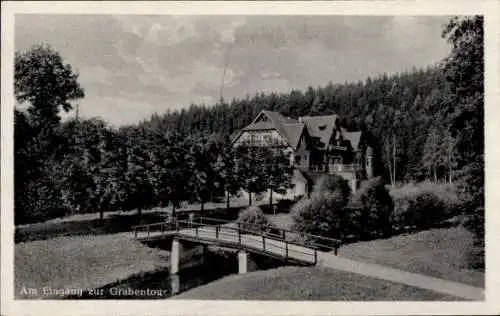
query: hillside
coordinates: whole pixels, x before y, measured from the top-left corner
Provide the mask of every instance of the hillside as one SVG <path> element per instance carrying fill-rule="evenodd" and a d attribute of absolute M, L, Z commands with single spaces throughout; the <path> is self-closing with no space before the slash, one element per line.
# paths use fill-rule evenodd
<path fill-rule="evenodd" d="M 52 298 L 43 294 L 43 287 L 49 287 L 55 289 L 95 289 L 114 282 L 128 278 L 139 273 L 150 272 L 167 267 L 168 263 L 168 252 L 153 249 L 131 239 L 128 233 L 115 234 L 92 236 L 63 237 L 24 243 L 15 244 L 15 288 L 16 298 Z M 37 294 L 23 294 L 23 288 L 37 289 Z"/>
<path fill-rule="evenodd" d="M 407 286 L 377 279 L 330 269 L 317 267 L 284 267 L 276 269 L 256 272 L 240 275 L 233 275 L 203 286 L 198 287 L 174 297 L 174 299 L 223 299 L 246 300 L 302 300 L 355 301 L 359 300 L 374 301 L 402 300 L 421 301 L 446 300 L 457 300 L 457 298 Z"/>
<path fill-rule="evenodd" d="M 485 274 L 481 272 L 466 269 L 468 249 L 473 246 L 473 235 L 462 227 L 454 227 L 447 229 L 434 229 L 413 234 L 396 236 L 391 238 L 350 244 L 341 247 L 339 254 L 343 257 L 355 260 L 389 266 L 403 270 L 463 283 L 479 287 L 484 287 Z"/>
<path fill-rule="evenodd" d="M 337 84 L 329 83 L 317 88 L 310 87 L 304 90 L 293 90 L 288 93 L 263 93 L 209 106 L 201 104 L 177 111 L 153 115 L 150 120 L 143 122 L 139 125 L 154 130 L 170 131 L 174 130 L 187 134 L 215 134 L 229 138 L 250 123 L 261 110 L 265 109 L 279 112 L 286 116 L 295 117 L 302 116 L 339 114 L 343 125 L 349 130 L 362 130 L 366 132 L 371 143 L 378 150 L 386 137 L 388 128 L 392 126 L 396 128 L 398 136 L 405 139 L 405 143 L 401 148 L 398 180 L 420 176 L 420 170 L 413 170 L 412 166 L 421 161 L 425 139 L 425 133 L 431 129 L 433 121 L 440 110 L 439 105 L 444 93 L 442 89 L 444 84 L 442 68 L 430 66 L 426 69 L 417 69 L 393 75 L 382 74 L 375 78 L 368 77 L 365 81 Z M 376 168 L 384 170 L 383 161 L 378 161 Z M 397 120 L 405 120 L 405 124 L 395 125 Z"/>

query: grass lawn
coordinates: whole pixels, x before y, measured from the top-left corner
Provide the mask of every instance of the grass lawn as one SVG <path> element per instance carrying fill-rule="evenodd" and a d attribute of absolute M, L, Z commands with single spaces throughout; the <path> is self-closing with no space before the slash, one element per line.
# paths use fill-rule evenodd
<path fill-rule="evenodd" d="M 88 213 L 84 214 L 76 214 L 67 216 L 60 218 L 51 219 L 43 222 L 19 225 L 15 227 L 22 228 L 26 228 L 46 224 L 58 224 L 66 222 L 91 221 L 95 220 L 99 218 L 99 213 Z M 131 211 L 109 211 L 103 213 L 103 219 L 111 219 L 118 216 L 130 216 L 134 215 L 138 212 L 135 210 Z M 166 207 L 157 207 L 146 210 L 142 210 L 142 214 L 148 214 L 152 213 L 159 214 L 167 214 L 172 212 L 172 206 L 168 206 Z M 179 213 L 187 211 L 199 211 L 202 206 L 198 203 L 184 203 L 184 205 L 175 209 Z M 248 206 L 248 200 L 240 197 L 232 197 L 230 203 L 230 208 L 239 208 Z M 212 202 L 208 202 L 203 206 L 206 211 L 222 208 L 226 208 L 226 201 L 218 203 Z M 253 205 L 263 205 L 269 203 L 266 201 L 253 201 Z"/>
<path fill-rule="evenodd" d="M 42 297 L 42 287 L 51 287 L 55 289 L 73 288 L 84 289 L 93 289 L 142 273 L 156 271 L 169 265 L 168 259 L 169 253 L 156 249 L 152 249 L 132 239 L 129 233 L 93 236 L 62 237 L 25 243 L 19 243 L 15 245 L 15 266 L 14 270 L 16 298 L 33 298 Z M 20 294 L 23 287 L 38 289 L 38 295 L 24 295 Z"/>
<path fill-rule="evenodd" d="M 391 238 L 350 244 L 343 246 L 339 249 L 339 256 L 365 262 L 389 266 L 407 271 L 440 278 L 484 288 L 484 273 L 465 269 L 467 250 L 472 247 L 472 234 L 462 227 L 454 227 L 443 229 L 434 229 L 413 234 L 395 236 Z"/>
<path fill-rule="evenodd" d="M 461 300 L 452 296 L 448 296 L 430 291 L 359 275 L 320 267 L 285 267 L 266 271 L 259 271 L 242 275 L 233 275 L 200 287 L 195 288 L 174 297 L 174 299 L 224 299 L 247 300 L 339 300 L 343 301 L 348 300 L 352 301 L 357 300 L 385 301 L 392 300 L 428 301 Z"/>
<path fill-rule="evenodd" d="M 112 212 L 104 212 L 103 221 L 99 220 L 99 214 L 95 213 L 73 215 L 61 218 L 52 219 L 44 222 L 21 225 L 16 226 L 15 231 L 15 243 L 46 239 L 63 236 L 96 235 L 114 234 L 124 232 L 131 231 L 133 226 L 137 225 L 154 223 L 166 221 L 172 211 L 170 206 L 165 208 L 155 208 L 147 210 L 143 210 L 141 216 L 135 211 L 124 212 L 120 211 Z M 228 220 L 232 220 L 236 218 L 241 208 L 247 205 L 249 201 L 238 199 L 231 200 L 231 208 L 227 211 L 225 203 L 206 203 L 204 216 L 209 217 L 213 217 Z M 189 212 L 198 212 L 200 207 L 198 204 L 191 204 L 177 209 L 177 213 L 180 218 L 187 217 Z M 252 202 L 258 206 L 266 202 L 264 201 Z"/>
<path fill-rule="evenodd" d="M 485 276 L 483 272 L 465 269 L 467 252 L 473 245 L 473 235 L 462 227 L 451 227 L 453 228 L 433 229 L 412 234 L 400 235 L 385 239 L 381 239 L 344 245 L 339 250 L 339 256 L 364 262 L 384 265 L 407 271 L 458 282 L 479 287 L 484 287 Z M 289 214 L 267 215 L 279 228 L 289 229 L 293 222 Z"/>

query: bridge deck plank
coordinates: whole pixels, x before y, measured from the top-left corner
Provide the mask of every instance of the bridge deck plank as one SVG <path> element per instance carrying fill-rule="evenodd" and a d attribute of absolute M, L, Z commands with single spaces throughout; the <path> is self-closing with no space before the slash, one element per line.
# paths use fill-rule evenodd
<path fill-rule="evenodd" d="M 216 232 L 216 226 L 203 226 L 198 228 L 198 233 L 195 228 L 185 228 L 178 231 L 168 231 L 163 233 L 159 231 L 145 232 L 137 232 L 137 240 L 141 241 L 151 239 L 155 239 L 159 237 L 176 235 L 182 238 L 184 236 L 202 240 L 206 240 L 234 245 L 234 247 L 241 247 L 246 248 L 250 251 L 254 249 L 285 258 L 286 257 L 286 242 L 272 238 L 264 237 L 264 243 L 262 236 L 249 234 L 241 234 L 241 245 L 239 242 L 239 237 L 237 231 L 228 227 L 221 226 L 217 237 Z M 303 246 L 296 245 L 288 243 L 288 258 L 310 263 L 314 263 L 314 249 Z"/>

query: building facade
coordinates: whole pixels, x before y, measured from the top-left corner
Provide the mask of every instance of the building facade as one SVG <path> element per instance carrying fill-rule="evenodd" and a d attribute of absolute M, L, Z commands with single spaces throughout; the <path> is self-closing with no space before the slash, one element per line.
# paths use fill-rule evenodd
<path fill-rule="evenodd" d="M 303 195 L 308 195 L 314 182 L 323 174 L 338 174 L 348 181 L 353 192 L 357 189 L 361 180 L 373 178 L 373 149 L 366 144 L 365 139 L 360 131 L 349 132 L 339 124 L 339 119 L 337 115 L 300 117 L 296 119 L 288 118 L 277 112 L 262 110 L 251 123 L 240 131 L 233 140 L 233 146 L 247 145 L 254 146 L 279 146 L 290 156 L 290 163 L 296 167 L 292 181 L 296 186 L 280 198 L 292 198 Z"/>

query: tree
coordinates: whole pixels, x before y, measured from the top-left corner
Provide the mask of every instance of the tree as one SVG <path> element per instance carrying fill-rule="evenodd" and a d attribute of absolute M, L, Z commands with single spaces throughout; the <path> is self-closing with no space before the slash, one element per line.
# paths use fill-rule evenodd
<path fill-rule="evenodd" d="M 241 169 L 237 168 L 239 159 L 237 155 L 241 152 L 229 145 L 226 145 L 219 156 L 216 164 L 215 169 L 219 176 L 222 186 L 226 193 L 226 206 L 229 211 L 230 205 L 230 195 L 237 195 L 242 186 L 240 176 Z"/>
<path fill-rule="evenodd" d="M 444 62 L 443 66 L 449 88 L 449 95 L 445 104 L 445 110 L 449 113 L 451 134 L 456 140 L 456 150 L 457 166 L 460 170 L 462 194 L 465 198 L 465 213 L 469 215 L 474 223 L 482 223 L 481 227 L 477 227 L 473 230 L 478 244 L 484 244 L 484 111 L 484 39 L 483 16 L 474 16 L 470 17 L 453 17 L 443 31 L 443 36 L 452 46 L 451 52 Z"/>
<path fill-rule="evenodd" d="M 71 100 L 79 99 L 84 97 L 84 91 L 78 83 L 78 73 L 74 72 L 72 68 L 69 64 L 65 64 L 60 54 L 47 45 L 43 44 L 34 46 L 27 51 L 22 53 L 18 51 L 15 54 L 14 81 L 14 91 L 16 99 L 19 103 L 29 102 L 30 106 L 27 110 L 33 118 L 33 121 L 39 124 L 48 124 L 58 123 L 60 119 L 58 115 L 60 108 L 66 112 L 72 109 Z"/>
<path fill-rule="evenodd" d="M 456 141 L 456 165 L 459 170 L 457 174 L 460 179 L 459 188 L 463 201 L 463 210 L 468 219 L 465 226 L 474 233 L 476 245 L 484 249 L 484 112 L 484 22 L 482 16 L 453 17 L 443 30 L 442 36 L 452 45 L 451 54 L 442 62 L 448 88 L 443 111 L 448 113 L 451 135 Z M 484 250 L 474 260 L 484 263 Z"/>
<path fill-rule="evenodd" d="M 61 194 L 57 190 L 56 180 L 53 173 L 57 170 L 61 153 L 60 144 L 62 140 L 57 133 L 57 129 L 60 118 L 58 114 L 61 107 L 66 111 L 71 109 L 70 101 L 84 97 L 84 92 L 77 81 L 78 77 L 69 64 L 64 64 L 62 57 L 49 46 L 45 45 L 35 45 L 25 52 L 16 51 L 14 63 L 14 95 L 19 104 L 26 106 L 26 110 L 15 110 L 15 143 L 14 150 L 15 170 L 14 174 L 16 223 L 28 221 L 39 221 L 63 215 L 65 212 L 62 207 Z"/>
<path fill-rule="evenodd" d="M 440 149 L 442 153 L 442 160 L 443 164 L 447 171 L 448 175 L 447 180 L 452 185 L 455 172 L 457 165 L 457 152 L 456 148 L 457 140 L 454 138 L 449 130 L 446 130 L 443 135 L 441 147 Z"/>
<path fill-rule="evenodd" d="M 265 152 L 269 150 L 267 147 L 253 147 L 244 144 L 236 147 L 238 160 L 236 167 L 241 177 L 243 185 L 241 186 L 248 192 L 249 198 L 249 205 L 252 205 L 252 193 L 258 193 L 264 191 L 266 179 L 263 171 L 265 166 L 264 162 Z"/>
<path fill-rule="evenodd" d="M 189 182 L 189 178 L 191 170 L 189 164 L 191 160 L 189 148 L 189 142 L 183 141 L 185 136 L 174 132 L 169 138 L 170 145 L 168 151 L 165 156 L 165 166 L 164 181 L 161 182 L 165 189 L 165 197 L 172 205 L 172 213 L 175 218 L 176 214 L 176 208 L 180 206 L 181 202 L 186 201 L 190 199 Z"/>
<path fill-rule="evenodd" d="M 292 178 L 294 169 L 287 155 L 280 149 L 270 150 L 264 152 L 263 165 L 263 173 L 266 180 L 265 183 L 266 187 L 269 191 L 269 200 L 270 208 L 275 212 L 273 205 L 273 192 L 282 194 L 286 192 L 287 189 L 293 188 Z"/>
<path fill-rule="evenodd" d="M 203 214 L 204 209 L 204 205 L 220 187 L 221 182 L 218 176 L 216 167 L 219 152 L 220 152 L 221 145 L 214 141 L 207 139 L 204 137 L 191 139 L 187 145 L 189 152 L 186 157 L 189 170 L 189 178 L 188 183 L 192 197 L 191 199 L 200 202 L 201 206 L 201 214 Z"/>
<path fill-rule="evenodd" d="M 121 194 L 120 178 L 122 171 L 117 163 L 112 142 L 113 135 L 104 122 L 97 119 L 90 119 L 78 121 L 69 121 L 62 126 L 61 133 L 67 141 L 65 153 L 59 167 L 55 163 L 57 169 L 56 174 L 59 181 L 59 189 L 68 208 L 72 209 L 79 213 L 93 212 L 98 211 L 100 219 L 103 219 L 104 211 L 109 209 L 112 204 L 116 204 L 119 199 L 117 195 Z"/>
<path fill-rule="evenodd" d="M 383 180 L 379 177 L 365 181 L 353 196 L 348 205 L 348 211 L 351 223 L 363 239 L 366 239 L 381 234 L 388 237 L 392 230 L 391 218 L 394 210 L 394 203 L 388 191 L 385 187 Z"/>
<path fill-rule="evenodd" d="M 440 153 L 441 145 L 441 136 L 439 132 L 436 128 L 432 128 L 427 135 L 424 147 L 424 151 L 422 159 L 422 163 L 424 167 L 428 170 L 429 174 L 433 178 L 434 182 L 437 182 L 437 171 L 441 157 L 441 151 Z"/>
<path fill-rule="evenodd" d="M 127 210 L 137 209 L 139 215 L 143 209 L 150 206 L 154 206 L 162 202 L 160 198 L 163 187 L 161 181 L 161 176 L 163 173 L 163 168 L 161 152 L 166 147 L 160 134 L 137 127 L 127 127 L 119 129 L 118 134 L 122 144 L 121 153 L 125 170 L 122 175 L 125 195 L 123 208 Z"/>

